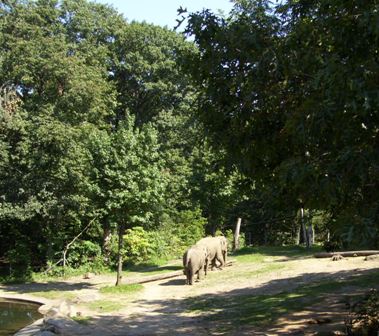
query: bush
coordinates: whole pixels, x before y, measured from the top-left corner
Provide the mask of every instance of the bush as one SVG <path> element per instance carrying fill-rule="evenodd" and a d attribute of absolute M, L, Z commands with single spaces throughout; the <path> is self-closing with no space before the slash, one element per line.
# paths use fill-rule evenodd
<path fill-rule="evenodd" d="M 333 252 L 338 251 L 342 249 L 342 243 L 336 240 L 332 240 L 328 241 L 325 241 L 323 244 L 323 249 L 327 252 Z"/>
<path fill-rule="evenodd" d="M 205 233 L 205 226 L 207 222 L 205 218 L 201 216 L 201 212 L 199 208 L 195 210 L 188 210 L 177 213 L 175 220 L 176 232 L 178 236 L 181 240 L 185 248 L 194 244 L 199 240 L 204 237 Z"/>
<path fill-rule="evenodd" d="M 97 244 L 91 241 L 87 240 L 79 240 L 70 246 L 72 247 L 68 250 L 67 259 L 68 266 L 72 268 L 83 268 L 84 266 L 84 271 L 100 271 L 104 269 L 104 265 L 101 252 L 101 247 Z"/>
<path fill-rule="evenodd" d="M 129 264 L 137 264 L 143 262 L 149 261 L 149 252 L 150 246 L 149 237 L 148 233 L 141 227 L 137 226 L 133 228 L 126 230 L 126 234 L 124 236 L 124 244 L 123 253 L 125 262 Z"/>
<path fill-rule="evenodd" d="M 21 241 L 16 241 L 14 248 L 9 250 L 6 255 L 8 260 L 10 264 L 10 278 L 24 280 L 30 279 L 32 271 L 31 264 L 31 256 L 32 254 L 28 246 L 25 242 Z"/>

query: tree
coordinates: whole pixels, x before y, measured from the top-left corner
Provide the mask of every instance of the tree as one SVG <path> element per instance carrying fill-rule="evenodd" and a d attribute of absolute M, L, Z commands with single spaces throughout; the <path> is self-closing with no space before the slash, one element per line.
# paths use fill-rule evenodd
<path fill-rule="evenodd" d="M 159 213 L 164 193 L 165 183 L 161 176 L 162 164 L 159 155 L 157 137 L 155 130 L 150 125 L 146 125 L 139 129 L 134 128 L 134 117 L 129 117 L 120 123 L 116 132 L 97 131 L 90 134 L 90 144 L 94 167 L 92 171 L 92 179 L 97 183 L 97 202 L 104 204 L 103 213 L 112 223 L 117 223 L 118 235 L 118 271 L 116 285 L 120 285 L 123 262 L 123 238 L 126 229 L 130 229 L 135 226 L 150 227 L 154 226 L 154 214 Z"/>
<path fill-rule="evenodd" d="M 177 58 L 179 51 L 194 52 L 193 45 L 185 41 L 182 36 L 165 28 L 145 23 L 132 22 L 119 31 L 113 47 L 112 70 L 112 78 L 117 86 L 119 107 L 118 108 L 117 120 L 122 120 L 127 113 L 134 115 L 137 127 L 150 121 L 162 112 L 171 112 L 178 116 L 183 111 L 191 100 L 193 89 L 189 86 L 187 78 L 181 74 L 177 65 Z"/>
<path fill-rule="evenodd" d="M 378 98 L 376 89 L 378 82 L 377 42 L 378 32 L 375 28 L 378 15 L 374 3 L 349 1 L 287 2 L 274 8 L 266 1 L 236 0 L 234 8 L 227 19 L 221 18 L 208 11 L 190 14 L 186 33 L 192 35 L 200 53 L 184 57 L 183 65 L 202 93 L 199 103 L 199 114 L 210 131 L 215 144 L 225 148 L 231 161 L 239 166 L 240 170 L 262 185 L 277 187 L 295 195 L 294 209 L 303 204 L 310 209 L 326 210 L 332 214 L 336 225 L 335 230 L 347 233 L 350 240 L 357 228 L 362 234 L 355 243 L 376 245 L 378 240 L 378 209 L 377 204 L 378 158 L 377 148 L 378 130 Z M 350 41 L 358 41 L 354 46 Z"/>

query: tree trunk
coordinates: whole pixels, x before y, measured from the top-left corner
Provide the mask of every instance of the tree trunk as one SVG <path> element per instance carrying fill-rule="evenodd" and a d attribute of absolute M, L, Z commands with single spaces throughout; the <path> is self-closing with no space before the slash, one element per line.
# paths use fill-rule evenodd
<path fill-rule="evenodd" d="M 123 260 L 123 251 L 122 253 L 123 247 L 123 238 L 125 230 L 125 226 L 124 223 L 120 223 L 119 225 L 118 238 L 118 258 L 117 275 L 116 286 L 120 285 L 121 283 L 122 278 Z"/>
<path fill-rule="evenodd" d="M 296 241 L 295 242 L 296 245 L 300 245 L 301 241 L 301 227 L 298 226 L 296 229 L 295 238 Z"/>
<path fill-rule="evenodd" d="M 239 240 L 240 230 L 241 222 L 241 218 L 238 218 L 237 220 L 236 227 L 235 231 L 234 236 L 233 250 L 235 251 L 239 249 Z"/>
<path fill-rule="evenodd" d="M 316 258 L 325 258 L 332 257 L 335 255 L 340 255 L 344 257 L 357 257 L 362 256 L 379 255 L 379 250 L 365 250 L 361 251 L 355 251 L 335 252 L 323 252 L 317 253 L 313 256 Z"/>
<path fill-rule="evenodd" d="M 309 246 L 312 246 L 313 245 L 315 240 L 314 233 L 314 229 L 312 221 L 310 219 L 310 223 L 308 227 L 308 240 Z"/>

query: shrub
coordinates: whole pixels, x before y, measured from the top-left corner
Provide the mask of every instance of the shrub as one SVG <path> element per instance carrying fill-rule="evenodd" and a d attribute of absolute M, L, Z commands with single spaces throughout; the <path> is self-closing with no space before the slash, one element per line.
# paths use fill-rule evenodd
<path fill-rule="evenodd" d="M 101 247 L 97 244 L 91 241 L 87 240 L 78 240 L 73 244 L 68 251 L 67 258 L 68 265 L 72 268 L 83 268 L 84 266 L 84 271 L 98 271 L 103 270 L 104 266 L 101 253 Z"/>
<path fill-rule="evenodd" d="M 7 258 L 10 264 L 10 278 L 26 280 L 30 278 L 32 273 L 31 262 L 31 256 L 32 254 L 28 246 L 25 242 L 21 241 L 16 241 L 15 247 L 7 252 Z"/>
<path fill-rule="evenodd" d="M 131 264 L 135 264 L 148 261 L 149 259 L 149 253 L 150 243 L 148 237 L 149 237 L 148 233 L 141 227 L 137 226 L 133 228 L 126 230 L 126 234 L 124 236 L 124 244 L 123 253 L 126 263 Z"/>

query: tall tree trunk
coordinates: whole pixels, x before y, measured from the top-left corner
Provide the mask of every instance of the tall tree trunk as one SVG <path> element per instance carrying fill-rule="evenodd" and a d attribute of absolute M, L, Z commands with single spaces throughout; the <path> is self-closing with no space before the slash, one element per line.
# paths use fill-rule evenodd
<path fill-rule="evenodd" d="M 121 283 L 122 278 L 123 260 L 123 251 L 122 253 L 123 247 L 123 238 L 125 230 L 125 226 L 124 223 L 120 223 L 119 225 L 118 236 L 118 258 L 117 275 L 116 286 L 120 285 Z"/>
<path fill-rule="evenodd" d="M 238 218 L 237 220 L 236 227 L 235 231 L 234 236 L 233 250 L 235 251 L 239 249 L 239 240 L 240 230 L 241 222 L 241 218 Z"/>
<path fill-rule="evenodd" d="M 313 224 L 311 220 L 310 221 L 308 228 L 308 237 L 309 247 L 311 247 L 314 243 L 315 239 L 314 234 L 315 236 Z"/>

